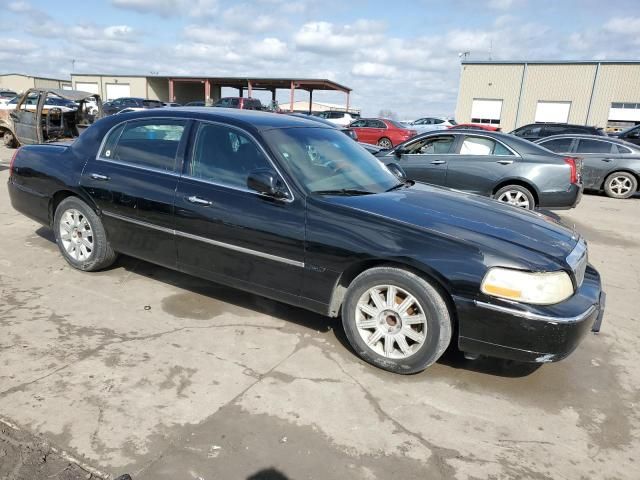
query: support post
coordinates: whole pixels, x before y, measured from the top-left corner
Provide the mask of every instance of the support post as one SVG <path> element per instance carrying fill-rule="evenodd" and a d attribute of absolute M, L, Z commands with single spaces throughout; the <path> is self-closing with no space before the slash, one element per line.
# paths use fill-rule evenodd
<path fill-rule="evenodd" d="M 272 96 L 272 102 L 275 102 L 276 100 L 276 90 L 275 88 L 271 90 Z"/>
<path fill-rule="evenodd" d="M 347 114 L 349 112 L 350 104 L 350 92 L 347 92 L 346 95 L 346 110 Z"/>
<path fill-rule="evenodd" d="M 248 97 L 251 98 L 252 96 L 252 84 L 250 80 L 248 80 Z"/>
<path fill-rule="evenodd" d="M 310 116 L 312 112 L 313 100 L 313 89 L 310 89 L 309 92 L 309 107 L 308 112 Z"/>
<path fill-rule="evenodd" d="M 210 81 L 211 80 L 207 79 L 205 81 L 205 105 L 209 105 L 211 102 L 210 88 L 211 89 Z"/>
<path fill-rule="evenodd" d="M 295 83 L 292 81 L 291 80 L 290 93 L 290 107 L 289 111 L 293 113 L 294 95 L 295 87 Z"/>
<path fill-rule="evenodd" d="M 244 89 L 243 87 L 239 87 L 238 89 L 239 93 L 239 97 L 243 98 Z"/>
<path fill-rule="evenodd" d="M 171 78 L 170 77 L 168 81 L 169 83 L 169 102 L 175 102 L 174 87 L 174 80 Z"/>

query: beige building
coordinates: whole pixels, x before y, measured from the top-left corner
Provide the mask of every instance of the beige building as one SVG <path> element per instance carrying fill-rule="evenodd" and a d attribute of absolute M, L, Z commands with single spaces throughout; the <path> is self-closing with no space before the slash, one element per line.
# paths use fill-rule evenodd
<path fill-rule="evenodd" d="M 31 88 L 46 88 L 71 89 L 71 80 L 32 76 L 14 73 L 8 73 L 6 74 L 0 74 L 0 89 L 12 90 L 17 93 L 21 93 Z"/>
<path fill-rule="evenodd" d="M 554 122 L 590 125 L 613 130 L 640 123 L 640 61 L 586 61 L 528 62 L 464 61 L 462 67 L 456 111 L 456 121 L 460 123 L 481 123 L 499 126 L 504 131 L 510 131 L 522 125 L 539 122 Z"/>

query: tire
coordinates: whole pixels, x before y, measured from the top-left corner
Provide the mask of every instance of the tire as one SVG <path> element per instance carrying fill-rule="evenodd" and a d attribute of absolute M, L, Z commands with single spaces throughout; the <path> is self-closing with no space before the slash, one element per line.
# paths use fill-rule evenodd
<path fill-rule="evenodd" d="M 636 178 L 633 174 L 626 172 L 614 172 L 607 177 L 604 184 L 604 189 L 607 196 L 612 198 L 623 199 L 631 197 L 638 189 L 638 182 Z"/>
<path fill-rule="evenodd" d="M 354 279 L 348 289 L 342 307 L 342 323 L 348 340 L 355 351 L 363 360 L 375 366 L 388 371 L 401 374 L 412 374 L 422 371 L 438 360 L 450 343 L 452 334 L 451 316 L 443 295 L 427 280 L 409 271 L 393 267 L 376 267 L 362 273 Z M 401 317 L 398 312 L 412 313 Z M 393 297 L 393 306 L 386 300 Z M 377 298 L 378 307 L 373 295 L 382 295 Z M 411 323 L 405 323 L 407 319 L 411 319 Z"/>
<path fill-rule="evenodd" d="M 494 195 L 494 199 L 511 205 L 529 210 L 533 210 L 536 206 L 535 199 L 532 193 L 528 188 L 518 185 L 507 185 L 497 191 Z"/>
<path fill-rule="evenodd" d="M 378 140 L 377 145 L 383 148 L 384 149 L 389 149 L 393 148 L 393 144 L 390 139 L 386 137 L 383 137 Z"/>
<path fill-rule="evenodd" d="M 95 271 L 103 269 L 113 264 L 117 256 L 109 244 L 102 222 L 95 212 L 84 202 L 74 196 L 65 198 L 58 206 L 55 212 L 53 226 L 56 242 L 65 260 L 74 268 L 84 271 Z"/>

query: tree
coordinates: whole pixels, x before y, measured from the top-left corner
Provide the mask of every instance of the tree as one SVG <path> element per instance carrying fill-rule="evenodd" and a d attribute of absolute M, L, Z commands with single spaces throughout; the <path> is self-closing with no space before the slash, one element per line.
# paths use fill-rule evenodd
<path fill-rule="evenodd" d="M 386 118 L 396 120 L 398 116 L 397 115 L 394 111 L 389 110 L 385 109 L 381 109 L 383 110 L 380 110 L 378 116 L 382 118 Z"/>

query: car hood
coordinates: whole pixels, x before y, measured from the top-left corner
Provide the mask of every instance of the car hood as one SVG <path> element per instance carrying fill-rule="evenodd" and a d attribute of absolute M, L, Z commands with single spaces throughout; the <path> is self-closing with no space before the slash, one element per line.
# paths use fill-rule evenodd
<path fill-rule="evenodd" d="M 485 197 L 455 190 L 418 183 L 410 187 L 381 194 L 354 196 L 337 196 L 325 197 L 327 201 L 418 228 L 473 244 L 482 245 L 502 254 L 509 254 L 532 265 L 544 263 L 523 254 L 523 249 L 540 254 L 547 258 L 551 257 L 556 261 L 563 262 L 576 245 L 579 235 L 550 217 L 541 213 L 528 211 L 498 202 Z"/>

